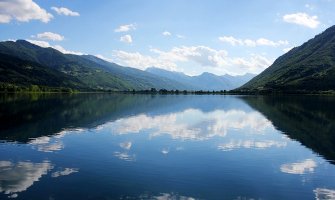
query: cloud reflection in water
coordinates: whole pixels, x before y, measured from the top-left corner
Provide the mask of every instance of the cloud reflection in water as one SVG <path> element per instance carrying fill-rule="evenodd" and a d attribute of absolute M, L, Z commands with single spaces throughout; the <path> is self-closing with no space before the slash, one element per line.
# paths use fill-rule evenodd
<path fill-rule="evenodd" d="M 312 191 L 316 194 L 315 195 L 316 200 L 334 200 L 335 198 L 335 190 L 328 189 L 324 188 L 316 188 L 316 189 Z"/>
<path fill-rule="evenodd" d="M 317 166 L 317 164 L 314 160 L 310 159 L 306 159 L 306 160 L 300 162 L 294 163 L 290 163 L 281 165 L 280 170 L 285 173 L 294 174 L 304 174 L 308 172 L 310 173 L 314 171 L 314 170 Z"/>
<path fill-rule="evenodd" d="M 52 177 L 57 178 L 57 177 L 70 175 L 70 174 L 79 172 L 79 169 L 75 168 L 65 168 L 64 170 L 60 171 L 53 172 L 51 175 Z"/>
<path fill-rule="evenodd" d="M 232 140 L 230 142 L 218 145 L 218 149 L 224 151 L 229 151 L 242 148 L 251 149 L 249 148 L 260 149 L 264 149 L 272 147 L 277 147 L 277 148 L 281 147 L 285 147 L 287 144 L 287 142 L 282 142 L 270 140 L 259 141 L 249 140 L 240 140 L 236 141 Z"/>
<path fill-rule="evenodd" d="M 258 134 L 262 134 L 267 128 L 271 128 L 272 126 L 271 122 L 265 118 L 258 112 L 247 112 L 240 110 L 232 110 L 226 111 L 222 110 L 218 110 L 206 113 L 196 109 L 189 109 L 182 112 L 155 116 L 151 116 L 143 114 L 127 118 L 122 118 L 113 122 L 105 124 L 106 129 L 111 129 L 111 133 L 119 135 L 133 133 L 139 133 L 142 131 L 150 131 L 150 137 L 154 137 L 164 135 L 170 135 L 172 139 L 187 140 L 204 140 L 218 136 L 222 137 L 226 136 L 229 130 L 240 130 L 245 129 L 247 133 Z"/>
<path fill-rule="evenodd" d="M 43 161 L 42 163 L 38 163 L 28 162 L 29 161 L 15 163 L 8 161 L 0 161 L 0 192 L 4 192 L 4 193 L 9 195 L 9 198 L 14 198 L 18 196 L 17 193 L 24 191 L 28 188 L 33 185 L 35 181 L 39 181 L 42 176 L 47 174 L 53 167 L 51 163 L 47 161 Z"/>

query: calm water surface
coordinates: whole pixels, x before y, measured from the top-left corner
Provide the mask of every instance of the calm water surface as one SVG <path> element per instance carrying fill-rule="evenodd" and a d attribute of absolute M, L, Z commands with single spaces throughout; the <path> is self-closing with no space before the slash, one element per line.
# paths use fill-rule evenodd
<path fill-rule="evenodd" d="M 93 95 L 15 96 L 0 96 L 0 199 L 98 199 L 252 199 L 335 199 L 335 97 L 303 96 L 290 96 L 262 97 L 250 96 L 174 95 L 168 96 L 91 94 Z"/>

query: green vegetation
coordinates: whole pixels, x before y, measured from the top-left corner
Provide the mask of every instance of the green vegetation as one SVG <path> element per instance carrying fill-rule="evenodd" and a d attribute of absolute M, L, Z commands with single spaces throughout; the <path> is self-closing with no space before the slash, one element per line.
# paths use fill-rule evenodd
<path fill-rule="evenodd" d="M 107 62 L 96 57 L 87 55 L 83 56 L 67 54 L 63 54 L 55 49 L 49 48 L 43 48 L 35 45 L 23 40 L 19 40 L 15 42 L 10 41 L 4 42 L 0 42 L 0 83 L 2 83 L 2 92 L 9 92 L 32 91 L 30 86 L 35 85 L 40 89 L 33 91 L 36 92 L 53 91 L 54 92 L 68 90 L 72 90 L 89 92 L 94 91 L 119 91 L 136 89 L 141 90 L 149 89 L 153 87 L 161 88 L 176 89 L 179 87 L 187 88 L 187 86 L 180 84 L 175 81 L 164 78 L 158 78 L 153 74 L 132 68 L 119 66 L 113 63 Z"/>
<path fill-rule="evenodd" d="M 241 87 L 235 90 L 235 92 L 254 93 L 271 93 L 275 92 L 290 93 L 317 93 L 321 92 L 328 93 L 334 93 L 335 87 L 335 25 L 302 45 L 299 47 L 294 48 L 290 51 L 277 59 L 272 65 L 250 81 Z"/>

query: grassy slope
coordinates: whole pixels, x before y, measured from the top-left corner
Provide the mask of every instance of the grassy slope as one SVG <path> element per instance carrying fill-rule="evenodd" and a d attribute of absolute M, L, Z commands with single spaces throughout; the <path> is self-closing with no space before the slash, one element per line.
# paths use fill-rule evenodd
<path fill-rule="evenodd" d="M 123 90 L 132 89 L 149 89 L 153 87 L 170 89 L 187 88 L 186 86 L 171 80 L 158 78 L 152 74 L 132 68 L 124 67 L 111 63 L 102 60 L 92 56 L 81 56 L 68 54 L 64 54 L 52 48 L 42 48 L 23 40 L 19 40 L 16 42 L 0 42 L 0 53 L 11 55 L 20 58 L 20 59 L 34 62 L 46 67 L 54 69 L 74 78 L 84 84 L 87 89 Z"/>
<path fill-rule="evenodd" d="M 285 91 L 304 90 L 308 91 L 315 90 L 335 90 L 335 25 L 302 45 L 293 49 L 279 58 L 268 68 L 260 74 L 237 90 L 280 90 Z"/>

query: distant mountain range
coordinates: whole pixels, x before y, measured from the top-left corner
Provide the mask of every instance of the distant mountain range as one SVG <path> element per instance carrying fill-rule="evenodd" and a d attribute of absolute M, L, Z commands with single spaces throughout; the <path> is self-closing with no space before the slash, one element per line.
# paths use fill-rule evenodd
<path fill-rule="evenodd" d="M 185 85 L 189 85 L 193 90 L 230 90 L 239 87 L 257 75 L 248 73 L 244 75 L 240 76 L 235 76 L 227 75 L 219 76 L 209 73 L 205 72 L 200 75 L 196 76 L 190 76 L 183 74 L 185 73 L 168 71 L 163 69 L 157 68 L 152 67 L 145 70 L 160 77 L 167 78 L 176 81 Z"/>
<path fill-rule="evenodd" d="M 322 91 L 335 90 L 335 26 L 332 26 L 317 36 L 298 47 L 294 48 L 287 53 L 281 56 L 269 67 L 250 81 L 241 87 L 235 90 L 236 92 L 264 91 L 301 92 Z"/>
<path fill-rule="evenodd" d="M 0 42 L 0 87 L 11 85 L 26 87 L 32 85 L 52 87 L 59 87 L 75 89 L 80 91 L 103 90 L 112 90 L 116 91 L 129 90 L 143 90 L 152 88 L 173 90 L 177 89 L 182 90 L 229 90 L 240 86 L 252 78 L 255 75 L 247 74 L 244 76 L 218 76 L 213 74 L 207 73 L 197 76 L 188 76 L 182 73 L 172 72 L 156 68 L 150 68 L 144 71 L 129 67 L 125 67 L 112 63 L 106 61 L 91 55 L 80 55 L 64 54 L 52 48 L 43 48 L 24 40 L 17 40 L 16 42 L 12 41 Z"/>

